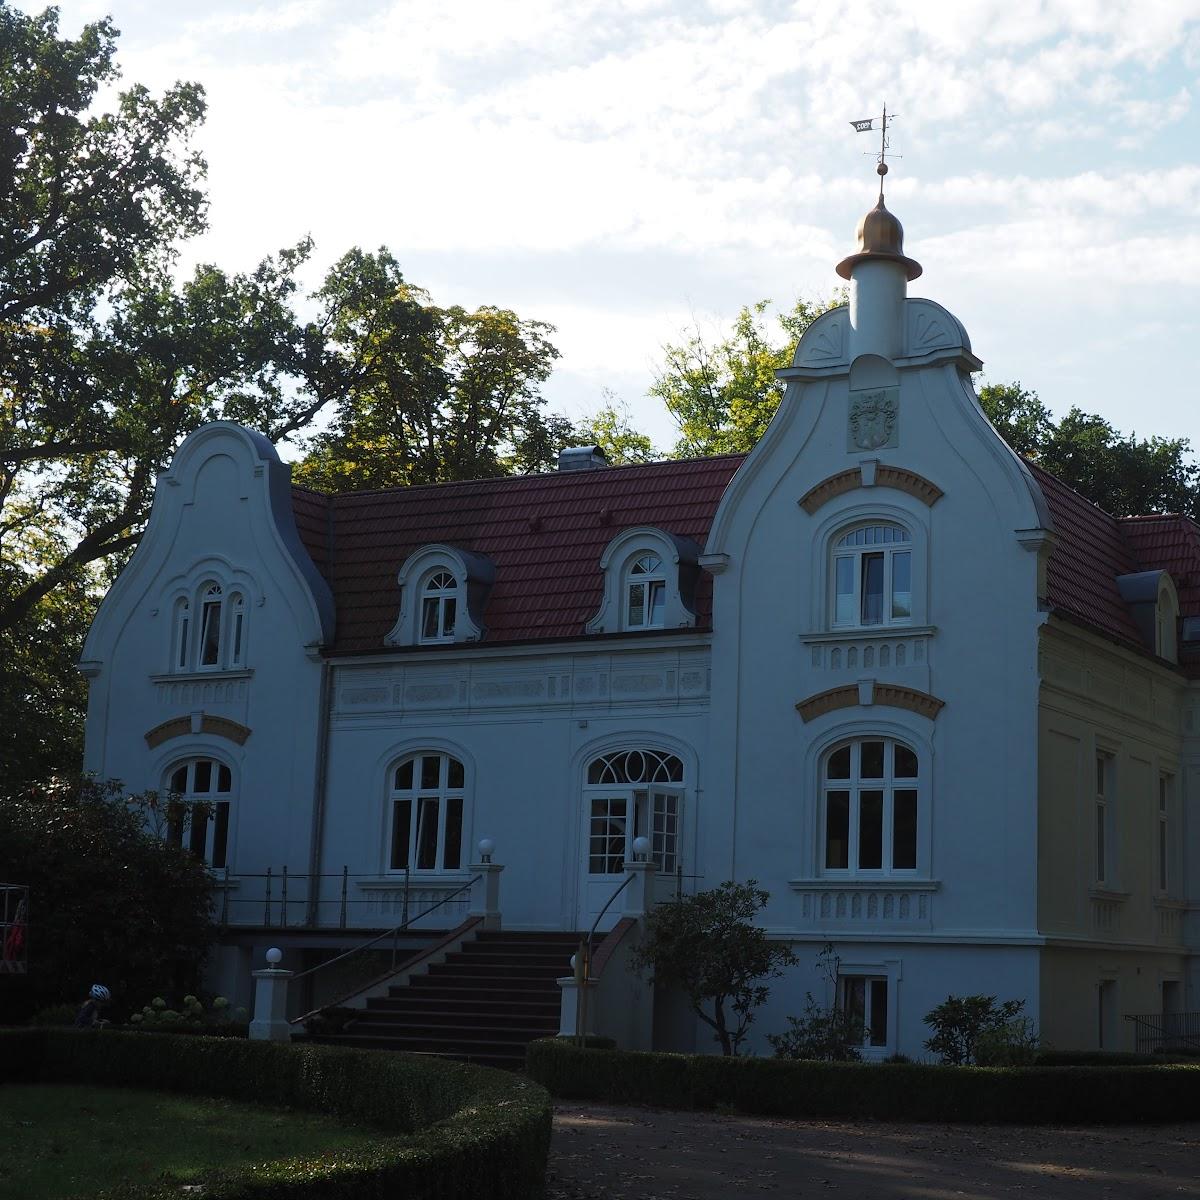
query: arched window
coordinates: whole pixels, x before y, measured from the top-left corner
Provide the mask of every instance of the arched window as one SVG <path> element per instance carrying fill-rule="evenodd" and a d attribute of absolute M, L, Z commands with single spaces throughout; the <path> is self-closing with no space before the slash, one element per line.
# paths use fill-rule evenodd
<path fill-rule="evenodd" d="M 453 871 L 461 869 L 464 826 L 465 772 L 461 761 L 442 753 L 419 753 L 405 758 L 392 769 L 390 781 L 390 807 L 389 870 Z"/>
<path fill-rule="evenodd" d="M 624 872 L 624 862 L 632 856 L 632 838 L 644 835 L 650 840 L 650 857 L 660 872 L 675 873 L 680 863 L 684 767 L 678 756 L 659 749 L 642 748 L 612 752 L 591 761 L 587 770 L 586 806 L 588 826 L 587 869 L 589 875 L 615 875 Z"/>
<path fill-rule="evenodd" d="M 242 593 L 233 593 L 229 599 L 230 625 L 228 641 L 228 662 L 230 666 L 240 666 L 244 663 L 245 644 L 245 602 Z"/>
<path fill-rule="evenodd" d="M 177 602 L 175 612 L 174 637 L 174 654 L 173 661 L 176 668 L 182 670 L 188 668 L 190 661 L 190 643 L 189 639 L 191 606 L 185 597 Z"/>
<path fill-rule="evenodd" d="M 177 763 L 168 770 L 165 789 L 170 793 L 167 805 L 167 840 L 176 845 L 183 846 L 214 868 L 225 868 L 228 864 L 230 810 L 233 794 L 232 772 L 229 766 L 211 758 L 197 758 Z"/>
<path fill-rule="evenodd" d="M 666 581 L 661 558 L 656 553 L 649 552 L 637 555 L 629 565 L 625 590 L 626 602 L 626 629 L 663 628 L 666 600 Z"/>
<path fill-rule="evenodd" d="M 915 874 L 918 867 L 919 766 L 917 754 L 905 744 L 894 739 L 867 737 L 841 745 L 825 755 L 822 768 L 822 863 L 825 874 Z"/>
<path fill-rule="evenodd" d="M 897 624 L 911 624 L 913 613 L 911 536 L 904 527 L 890 523 L 874 523 L 857 526 L 837 538 L 832 549 L 831 578 L 831 602 L 832 624 L 835 628 L 883 626 Z"/>
<path fill-rule="evenodd" d="M 457 606 L 457 584 L 453 575 L 446 571 L 437 571 L 428 578 L 422 592 L 421 642 L 453 641 Z"/>
<path fill-rule="evenodd" d="M 212 583 L 202 590 L 199 657 L 198 665 L 202 667 L 219 667 L 221 662 L 222 589 L 219 584 Z"/>

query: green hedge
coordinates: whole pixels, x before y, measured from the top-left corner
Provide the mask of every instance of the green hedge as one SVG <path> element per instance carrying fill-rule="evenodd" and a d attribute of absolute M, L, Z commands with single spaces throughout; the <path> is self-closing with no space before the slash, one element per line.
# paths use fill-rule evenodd
<path fill-rule="evenodd" d="M 986 1068 L 896 1064 L 841 1063 L 580 1049 L 562 1038 L 532 1042 L 527 1049 L 527 1074 L 559 1098 L 647 1104 L 679 1109 L 731 1108 L 746 1113 L 797 1118 L 866 1118 L 907 1121 L 1029 1124 L 1171 1122 L 1200 1119 L 1200 1065 Z"/>
<path fill-rule="evenodd" d="M 304 1046 L 199 1037 L 154 1039 L 106 1030 L 23 1029 L 0 1031 L 0 1081 L 79 1082 L 205 1094 L 267 1105 L 319 1112 L 380 1129 L 383 1135 L 370 1151 L 329 1161 L 282 1160 L 235 1171 L 205 1189 L 205 1200 L 369 1200 L 403 1195 L 406 1200 L 440 1200 L 461 1195 L 490 1200 L 520 1200 L 541 1194 L 549 1145 L 551 1113 L 548 1095 L 535 1084 L 503 1072 L 421 1056 L 323 1046 Z M 160 1192 L 152 1189 L 129 1194 L 155 1198 Z"/>

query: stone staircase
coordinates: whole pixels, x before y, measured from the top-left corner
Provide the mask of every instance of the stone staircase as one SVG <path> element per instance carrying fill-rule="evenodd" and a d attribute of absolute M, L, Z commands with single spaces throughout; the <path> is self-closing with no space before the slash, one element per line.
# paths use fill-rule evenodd
<path fill-rule="evenodd" d="M 406 985 L 390 987 L 386 996 L 368 998 L 366 1008 L 341 1032 L 316 1038 L 321 1042 L 422 1053 L 503 1068 L 522 1068 L 526 1043 L 559 1031 L 560 991 L 555 980 L 570 973 L 570 959 L 579 945 L 578 933 L 484 931 L 423 973 L 412 977 Z"/>

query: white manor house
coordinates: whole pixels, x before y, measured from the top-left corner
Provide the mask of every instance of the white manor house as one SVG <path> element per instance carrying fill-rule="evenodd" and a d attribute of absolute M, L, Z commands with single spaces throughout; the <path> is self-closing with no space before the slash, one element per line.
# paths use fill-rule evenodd
<path fill-rule="evenodd" d="M 343 1036 L 502 1060 L 508 1043 L 559 1029 L 558 999 L 579 934 L 597 926 L 586 1023 L 628 1045 L 715 1050 L 710 1031 L 624 966 L 648 906 L 728 880 L 756 880 L 771 894 L 761 922 L 800 958 L 757 1015 L 750 1048 L 761 1053 L 810 992 L 831 1000 L 816 957 L 828 942 L 839 956 L 838 999 L 865 1018 L 865 1056 L 924 1055 L 924 1015 L 949 994 L 1020 998 L 1053 1047 L 1133 1049 L 1138 1017 L 1200 1009 L 1200 779 L 1200 526 L 1177 515 L 1116 519 L 1011 452 L 983 415 L 970 379 L 981 366 L 959 321 L 937 302 L 906 296 L 920 272 L 881 196 L 837 272 L 850 281 L 850 303 L 815 320 L 797 346 L 779 413 L 750 455 L 612 468 L 591 448 L 567 450 L 551 474 L 328 496 L 294 487 L 272 445 L 257 433 L 220 421 L 189 436 L 161 476 L 145 537 L 97 613 L 80 666 L 90 680 L 86 769 L 209 804 L 170 832 L 213 867 L 223 938 L 212 964 L 214 984 L 248 1002 L 251 971 L 271 944 L 297 972 L 408 919 L 378 947 L 401 946 L 401 970 L 344 1001 L 361 1011 Z M 292 1014 L 336 996 L 320 974 L 292 987 Z"/>

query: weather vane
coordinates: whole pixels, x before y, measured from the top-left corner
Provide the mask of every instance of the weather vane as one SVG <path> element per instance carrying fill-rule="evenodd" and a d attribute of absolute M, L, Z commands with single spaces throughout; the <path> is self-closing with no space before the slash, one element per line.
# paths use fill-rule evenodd
<path fill-rule="evenodd" d="M 895 118 L 895 114 L 889 114 L 884 103 L 879 127 L 880 133 L 880 147 L 877 157 L 877 173 L 880 177 L 880 198 L 883 194 L 883 177 L 889 172 L 886 157 L 890 147 L 889 128 Z M 868 132 L 873 130 L 875 118 L 850 121 L 856 132 Z M 893 158 L 902 157 L 893 154 Z"/>

